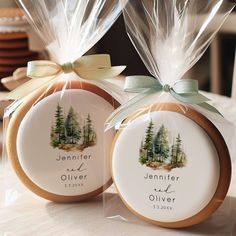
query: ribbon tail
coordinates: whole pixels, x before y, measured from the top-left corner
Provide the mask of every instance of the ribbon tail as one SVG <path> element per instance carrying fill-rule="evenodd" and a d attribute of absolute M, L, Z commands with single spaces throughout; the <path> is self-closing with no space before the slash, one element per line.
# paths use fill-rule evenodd
<path fill-rule="evenodd" d="M 82 78 L 88 80 L 100 80 L 112 78 L 117 76 L 123 72 L 126 67 L 124 66 L 113 66 L 115 67 L 105 68 L 95 68 L 97 67 L 91 68 L 82 68 L 74 69 L 75 73 Z"/>
<path fill-rule="evenodd" d="M 105 126 L 105 131 L 106 131 L 114 127 L 115 127 L 116 124 L 121 122 L 134 112 L 145 104 L 151 94 L 156 93 L 156 90 L 152 89 L 149 89 L 144 92 L 139 94 L 133 98 L 123 105 L 122 105 L 112 113 L 106 121 Z"/>
<path fill-rule="evenodd" d="M 105 67 L 106 68 L 111 67 L 111 59 L 109 54 L 94 54 L 90 55 L 85 55 L 78 59 L 74 62 L 75 66 L 81 68 L 88 67 L 92 68 L 96 67 L 97 68 L 101 68 Z"/>
<path fill-rule="evenodd" d="M 45 78 L 37 79 L 32 79 L 28 81 L 22 85 L 18 87 L 14 90 L 8 93 L 7 98 L 8 99 L 12 100 L 16 100 L 26 96 L 27 95 L 46 84 L 53 80 L 55 78 L 49 77 Z"/>
<path fill-rule="evenodd" d="M 147 89 L 154 88 L 155 86 L 156 90 L 160 91 L 164 88 L 163 87 L 160 82 L 156 79 L 152 77 L 148 76 L 129 76 L 127 77 L 126 77 L 124 89 L 125 92 L 139 93 Z"/>
<path fill-rule="evenodd" d="M 197 105 L 207 110 L 218 114 L 222 116 L 223 116 L 215 107 L 207 103 L 207 101 L 210 101 L 210 99 L 199 93 L 189 94 L 191 93 L 183 94 L 179 94 L 177 93 L 173 90 L 170 91 L 170 92 L 175 99 L 183 103 L 188 104 Z"/>
<path fill-rule="evenodd" d="M 204 103 L 208 101 L 210 101 L 210 99 L 199 93 L 178 93 L 171 89 L 170 92 L 173 97 L 177 100 L 183 103 L 190 104 L 199 104 Z"/>
<path fill-rule="evenodd" d="M 205 102 L 204 103 L 196 104 L 199 106 L 210 111 L 220 115 L 223 117 L 223 115 L 213 106 Z"/>
<path fill-rule="evenodd" d="M 170 91 L 173 97 L 177 100 L 183 103 L 188 104 L 197 105 L 205 109 L 218 114 L 222 116 L 224 116 L 214 107 L 206 102 L 211 100 L 209 99 L 203 95 L 199 93 L 193 94 L 192 95 L 188 93 L 189 94 L 179 94 L 177 93 L 173 90 Z"/>
<path fill-rule="evenodd" d="M 55 78 L 56 76 L 62 72 L 61 66 L 51 61 L 45 60 L 39 60 L 35 61 L 32 61 L 28 62 L 27 67 L 27 76 L 30 78 L 37 79 L 41 79 L 47 77 L 51 77 Z"/>

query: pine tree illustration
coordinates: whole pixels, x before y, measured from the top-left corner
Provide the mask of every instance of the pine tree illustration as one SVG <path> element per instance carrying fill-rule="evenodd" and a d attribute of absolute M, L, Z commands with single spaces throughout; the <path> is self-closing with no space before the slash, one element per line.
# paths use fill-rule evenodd
<path fill-rule="evenodd" d="M 157 132 L 157 133 L 154 138 L 153 143 L 153 148 L 155 156 L 156 161 L 160 162 L 161 161 L 160 159 L 161 145 L 161 141 L 160 132 Z"/>
<path fill-rule="evenodd" d="M 168 137 L 168 133 L 164 125 L 162 125 L 156 135 L 154 139 L 154 152 L 156 157 L 157 155 L 157 161 L 161 162 L 162 164 L 169 156 L 169 150 L 170 152 Z"/>
<path fill-rule="evenodd" d="M 50 139 L 51 141 L 50 143 L 52 147 L 62 149 L 67 151 L 76 150 L 81 151 L 90 146 L 94 146 L 96 143 L 96 133 L 93 127 L 92 120 L 89 113 L 83 122 L 84 124 L 82 130 L 78 121 L 77 113 L 72 106 L 71 106 L 67 114 L 63 114 L 63 108 L 58 104 L 56 108 L 55 115 L 54 114 L 55 120 L 51 127 Z M 82 142 L 79 141 L 82 139 Z"/>
<path fill-rule="evenodd" d="M 145 141 L 143 147 L 143 148 L 146 152 L 146 157 L 148 160 L 152 160 L 154 155 L 153 154 L 153 139 L 154 133 L 153 128 L 154 130 L 154 125 L 152 121 L 153 120 L 151 120 L 148 127 L 147 126 Z"/>
<path fill-rule="evenodd" d="M 86 146 L 91 146 L 95 144 L 96 142 L 96 134 L 93 128 L 92 121 L 89 113 L 88 116 L 87 116 L 85 124 L 83 128 L 83 144 Z"/>
<path fill-rule="evenodd" d="M 176 140 L 177 157 L 177 162 L 178 162 L 180 166 L 184 166 L 186 163 L 186 155 L 183 150 L 181 136 L 180 138 L 180 134 L 178 134 L 178 136 Z"/>
<path fill-rule="evenodd" d="M 174 165 L 178 163 L 176 161 L 177 159 L 176 146 L 175 141 L 171 147 L 171 164 Z"/>
<path fill-rule="evenodd" d="M 179 133 L 176 139 L 175 137 L 171 146 L 169 144 L 169 138 L 168 131 L 163 124 L 158 131 L 154 137 L 154 125 L 151 120 L 146 130 L 145 141 L 142 140 L 139 151 L 139 162 L 143 165 L 145 164 L 146 166 L 151 168 L 155 170 L 159 169 L 163 169 L 167 171 L 170 171 L 175 168 L 183 168 L 186 164 L 187 158 L 182 146 L 182 141 Z"/>
<path fill-rule="evenodd" d="M 182 148 L 182 141 L 179 133 L 178 136 L 176 138 L 175 142 L 172 146 L 171 155 L 171 164 L 175 165 L 176 166 L 184 166 L 186 161 L 186 156 Z"/>
<path fill-rule="evenodd" d="M 65 142 L 65 135 L 64 120 L 62 107 L 58 104 L 56 109 L 55 116 L 56 121 L 55 124 L 55 134 L 57 134 L 57 140 L 58 144 L 66 143 Z"/>
<path fill-rule="evenodd" d="M 52 123 L 50 136 L 51 140 L 51 146 L 55 148 L 58 146 L 58 141 L 57 136 L 55 132 L 55 128 L 54 123 L 53 125 Z"/>
<path fill-rule="evenodd" d="M 142 165 L 146 163 L 147 161 L 147 157 L 146 152 L 144 148 L 144 144 L 142 140 L 140 147 L 139 154 L 139 161 Z"/>
<path fill-rule="evenodd" d="M 92 122 L 90 115 L 91 114 L 88 114 L 86 122 L 87 122 L 87 143 L 90 143 L 92 135 L 93 135 Z"/>
<path fill-rule="evenodd" d="M 65 121 L 65 129 L 66 139 L 66 143 L 71 144 L 75 144 L 80 140 L 81 136 L 81 129 L 77 119 L 77 115 L 73 108 L 71 106 L 68 113 L 68 114 Z"/>
<path fill-rule="evenodd" d="M 182 142 L 180 138 L 180 134 L 179 133 L 176 139 L 176 163 L 178 163 L 181 155 L 182 155 L 182 153 L 181 142 Z"/>
<path fill-rule="evenodd" d="M 86 130 L 86 124 L 84 124 L 82 130 L 83 144 L 86 145 L 86 135 L 87 137 Z"/>

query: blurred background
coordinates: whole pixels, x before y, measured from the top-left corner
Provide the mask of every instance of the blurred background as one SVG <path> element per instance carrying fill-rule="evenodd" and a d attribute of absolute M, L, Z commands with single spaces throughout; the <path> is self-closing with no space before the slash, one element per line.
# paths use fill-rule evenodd
<path fill-rule="evenodd" d="M 211 46 L 200 60 L 189 73 L 187 73 L 185 77 L 199 80 L 200 89 L 211 92 L 228 96 L 231 96 L 231 93 L 233 76 L 236 76 L 235 52 L 236 42 L 236 8 L 234 10 L 224 24 L 220 31 L 216 36 Z M 121 16 L 111 29 L 98 44 L 97 47 L 98 52 L 109 53 L 112 55 L 113 64 L 124 64 L 128 66 L 125 72 L 127 75 L 142 74 L 149 74 L 134 48 L 125 31 L 123 17 Z"/>
<path fill-rule="evenodd" d="M 16 87 L 23 82 L 27 81 L 24 68 L 29 60 L 44 58 L 48 57 L 38 38 L 35 36 L 23 15 L 17 7 L 14 0 L 0 0 L 0 77 L 3 81 L 0 85 L 0 90 L 10 90 Z M 217 35 L 212 44 L 203 57 L 185 77 L 199 80 L 200 89 L 227 96 L 231 96 L 231 92 L 233 77 L 236 76 L 235 50 L 236 42 L 236 10 L 234 10 Z M 124 21 L 121 15 L 118 20 L 109 31 L 102 39 L 91 51 L 98 53 L 107 53 L 111 54 L 112 62 L 113 65 L 128 65 L 124 75 L 144 74 L 148 76 L 148 72 L 134 48 L 125 31 Z M 17 68 L 22 68 L 17 70 Z"/>

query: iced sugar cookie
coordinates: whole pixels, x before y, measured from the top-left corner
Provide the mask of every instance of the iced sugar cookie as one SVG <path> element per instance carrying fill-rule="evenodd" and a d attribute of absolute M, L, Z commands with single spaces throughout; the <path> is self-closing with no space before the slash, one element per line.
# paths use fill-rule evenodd
<path fill-rule="evenodd" d="M 227 193 L 231 178 L 231 162 L 228 149 L 222 136 L 218 130 L 206 117 L 194 110 L 183 106 L 179 104 L 154 104 L 128 118 L 122 126 L 123 127 L 117 134 L 113 144 L 112 159 L 111 163 L 113 179 L 122 200 L 128 208 L 135 214 L 144 220 L 164 227 L 175 228 L 187 227 L 198 223 L 206 219 L 217 210 L 223 201 Z"/>
<path fill-rule="evenodd" d="M 85 82 L 75 81 L 69 81 L 70 86 L 65 91 L 61 91 L 65 83 L 56 83 L 49 89 L 45 87 L 35 92 L 26 98 L 13 114 L 10 121 L 6 141 L 8 156 L 16 173 L 22 182 L 32 191 L 38 195 L 51 201 L 64 202 L 70 202 L 84 200 L 99 194 L 112 183 L 111 175 L 108 167 L 104 167 L 104 158 L 109 155 L 109 151 L 114 135 L 114 130 L 104 136 L 104 122 L 113 110 L 120 104 L 106 92 L 94 85 Z"/>

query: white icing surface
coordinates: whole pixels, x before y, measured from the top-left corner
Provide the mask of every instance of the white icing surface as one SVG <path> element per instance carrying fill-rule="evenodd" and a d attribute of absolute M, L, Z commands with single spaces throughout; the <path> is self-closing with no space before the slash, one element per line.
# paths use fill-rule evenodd
<path fill-rule="evenodd" d="M 106 182 L 111 178 L 108 166 L 106 168 L 106 176 L 104 177 L 104 156 L 108 156 L 114 132 L 110 131 L 105 138 L 104 131 L 104 122 L 109 115 L 114 109 L 108 102 L 99 96 L 90 92 L 82 90 L 73 90 L 65 90 L 62 97 L 60 92 L 54 93 L 36 104 L 25 116 L 20 125 L 17 136 L 17 151 L 19 160 L 22 167 L 27 176 L 37 185 L 43 189 L 52 193 L 65 196 L 72 196 L 85 194 L 100 188 L 103 184 L 104 178 Z M 97 136 L 97 145 L 88 147 L 82 151 L 67 151 L 57 148 L 53 148 L 50 144 L 50 134 L 53 121 L 55 124 L 55 111 L 58 103 L 65 109 L 63 111 L 65 118 L 71 106 L 76 110 L 81 129 L 89 113 L 91 117 L 92 123 Z M 56 161 L 61 156 L 76 156 L 81 154 L 88 157 L 81 160 L 72 160 Z M 76 179 L 68 180 L 67 175 L 76 176 Z M 67 169 L 73 170 L 71 173 Z M 103 143 L 106 138 L 106 144 Z"/>
<path fill-rule="evenodd" d="M 128 206 L 139 214 L 152 220 L 164 222 L 174 222 L 186 219 L 196 214 L 206 206 L 212 198 L 216 190 L 219 179 L 219 160 L 216 150 L 207 134 L 196 123 L 182 115 L 177 113 L 166 111 L 160 111 L 140 116 L 129 124 L 120 134 L 116 142 L 113 153 L 112 166 L 114 181 L 122 197 Z M 169 172 L 165 170 L 155 170 L 145 165 L 139 164 L 139 152 L 141 141 L 145 139 L 145 133 L 151 118 L 156 128 L 155 133 L 163 123 L 168 130 L 169 142 L 170 144 L 180 132 L 184 151 L 187 157 L 187 162 L 185 167 L 173 169 Z M 149 175 L 166 176 L 167 180 L 145 179 L 148 173 Z M 161 198 L 155 201 L 151 194 Z M 167 189 L 170 184 L 171 185 L 167 192 L 162 192 Z"/>

